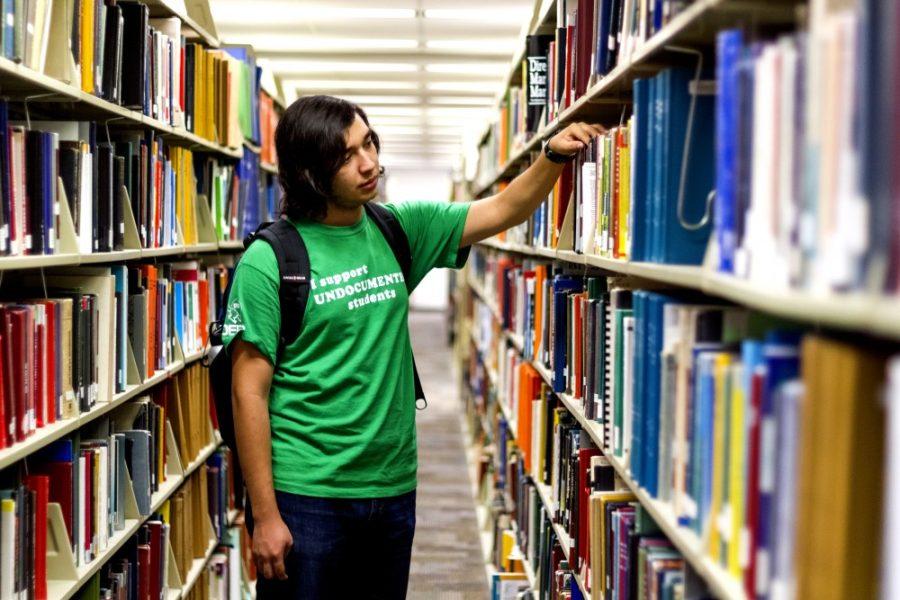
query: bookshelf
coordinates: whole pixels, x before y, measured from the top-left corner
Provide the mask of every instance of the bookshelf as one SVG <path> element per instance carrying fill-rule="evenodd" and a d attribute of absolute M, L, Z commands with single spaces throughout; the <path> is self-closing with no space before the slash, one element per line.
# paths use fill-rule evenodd
<path fill-rule="evenodd" d="M 900 339 L 900 300 L 886 296 L 862 293 L 833 294 L 815 294 L 807 291 L 787 289 L 781 290 L 759 286 L 753 282 L 717 272 L 708 264 L 698 266 L 670 265 L 619 260 L 561 250 L 537 248 L 490 239 L 479 243 L 483 247 L 535 258 L 548 259 L 574 265 L 595 267 L 614 273 L 695 290 L 767 313 L 798 321 L 834 328 L 863 332 L 891 339 Z"/>
<path fill-rule="evenodd" d="M 701 548 L 700 540 L 694 532 L 677 524 L 675 517 L 668 505 L 652 497 L 633 480 L 630 473 L 615 456 L 604 451 L 603 427 L 597 422 L 587 418 L 578 402 L 568 394 L 556 393 L 557 397 L 578 422 L 614 468 L 619 477 L 635 495 L 663 532 L 708 585 L 710 590 L 717 598 L 743 600 L 745 596 L 740 584 L 709 558 Z M 496 321 L 500 322 L 499 311 L 477 281 L 469 277 L 465 283 L 476 295 L 480 301 L 489 307 Z M 551 515 L 556 508 L 548 485 L 533 481 L 540 499 Z M 567 560 L 571 543 L 567 533 L 557 522 L 550 520 Z M 540 361 L 528 361 L 548 385 L 552 385 L 552 374 Z M 497 405 L 509 425 L 509 432 L 515 442 L 515 421 L 501 401 Z M 522 342 L 512 333 L 504 329 L 502 335 L 522 354 Z M 580 573 L 573 572 L 573 577 L 585 598 L 590 598 Z"/>
<path fill-rule="evenodd" d="M 494 173 L 489 173 L 476 183 L 472 195 L 477 198 L 488 192 L 499 182 L 510 179 L 531 162 L 531 154 L 541 149 L 541 144 L 563 126 L 574 121 L 603 119 L 608 122 L 617 121 L 622 112 L 622 107 L 631 104 L 631 84 L 636 77 L 648 75 L 671 63 L 671 47 L 681 45 L 700 46 L 714 44 L 716 31 L 750 20 L 757 24 L 791 22 L 797 18 L 797 0 L 781 3 L 737 2 L 730 0 L 696 0 L 649 39 L 626 61 L 588 88 L 586 93 L 544 125 Z M 536 34 L 555 24 L 555 2 L 544 2 L 538 5 L 537 23 L 529 33 Z M 525 54 L 523 49 L 517 55 L 505 88 L 521 82 L 521 61 Z M 481 142 L 488 136 L 486 131 Z"/>
<path fill-rule="evenodd" d="M 164 157 L 172 175 L 171 197 L 181 193 L 175 191 L 176 182 L 175 163 L 169 151 L 185 149 L 196 152 L 204 162 L 200 171 L 184 167 L 189 179 L 183 189 L 199 188 L 179 197 L 184 213 L 172 199 L 172 212 L 168 213 L 174 243 L 158 247 L 143 247 L 127 190 L 122 188 L 110 192 L 121 213 L 124 242 L 116 241 L 117 251 L 101 252 L 83 252 L 77 232 L 85 226 L 75 222 L 66 197 L 62 175 L 53 183 L 56 218 L 54 254 L 36 254 L 0 256 L 0 284 L 8 295 L 13 294 L 19 282 L 50 281 L 52 277 L 65 282 L 56 284 L 82 289 L 81 279 L 101 277 L 111 285 L 103 294 L 88 286 L 82 288 L 97 296 L 99 321 L 90 325 L 97 331 L 99 363 L 94 383 L 100 391 L 94 404 L 81 407 L 54 422 L 35 427 L 0 451 L 0 467 L 19 485 L 18 473 L 38 465 L 35 454 L 70 436 L 75 440 L 74 449 L 79 452 L 78 440 L 105 436 L 105 420 L 126 419 L 153 395 L 152 404 L 161 395 L 167 407 L 164 419 L 152 438 L 166 450 L 158 458 L 165 467 L 164 475 L 160 472 L 157 490 L 150 496 L 149 512 L 142 516 L 137 508 L 138 488 L 125 468 L 124 499 L 118 498 L 125 508 L 118 507 L 117 519 L 124 512 L 123 528 L 114 531 L 110 525 L 105 547 L 100 540 L 96 548 L 104 547 L 90 559 L 79 564 L 75 558 L 61 505 L 55 501 L 47 503 L 47 597 L 62 600 L 78 597 L 84 587 L 98 578 L 103 579 L 108 564 L 167 502 L 175 502 L 191 489 L 199 489 L 208 460 L 219 461 L 221 438 L 214 428 L 212 415 L 207 414 L 205 400 L 197 402 L 193 395 L 199 381 L 208 375 L 198 366 L 206 357 L 206 349 L 198 350 L 200 334 L 186 340 L 184 349 L 175 331 L 176 324 L 169 323 L 170 337 L 160 338 L 157 350 L 166 355 L 165 367 L 157 367 L 153 375 L 140 378 L 132 340 L 117 331 L 118 312 L 112 309 L 114 272 L 127 266 L 129 271 L 137 265 L 157 266 L 196 260 L 198 270 L 234 264 L 235 255 L 243 250 L 242 240 L 219 240 L 212 220 L 211 201 L 202 186 L 209 162 L 216 168 L 231 168 L 226 184 L 238 184 L 238 167 L 247 157 L 243 141 L 235 142 L 232 135 L 230 145 L 219 141 L 225 136 L 209 134 L 215 139 L 208 139 L 180 125 L 173 125 L 178 119 L 167 122 L 125 107 L 83 90 L 71 49 L 70 32 L 58 26 L 55 13 L 47 19 L 53 26 L 47 42 L 47 65 L 39 71 L 4 56 L 0 57 L 0 85 L 11 120 L 20 121 L 26 131 L 37 121 L 90 121 L 98 143 L 117 142 L 134 132 L 141 134 L 152 132 L 160 145 L 160 156 Z M 179 600 L 194 595 L 213 556 L 221 553 L 219 540 L 204 503 L 196 500 L 194 515 L 203 522 L 193 532 L 202 531 L 205 550 L 193 549 L 193 559 L 179 572 L 173 540 L 166 541 L 159 551 L 169 554 L 166 600 Z M 199 43 L 206 50 L 221 48 L 207 0 L 145 0 L 151 18 L 178 17 L 184 41 Z M 261 162 L 258 175 L 277 174 L 277 166 Z M 241 525 L 240 514 L 232 509 L 226 519 L 229 527 Z M 263 148 L 249 143 L 248 148 L 258 161 Z M 266 127 L 273 127 L 280 112 L 270 111 Z M 122 340 L 127 348 L 127 359 L 109 347 L 119 348 Z M 234 222 L 244 218 L 240 207 L 231 216 Z M 284 100 L 276 96 L 271 100 L 283 110 Z M 227 93 L 242 93 L 243 88 L 231 87 Z M 213 281 L 209 279 L 209 296 L 214 294 Z M 23 556 L 27 549 L 24 544 L 16 549 Z M 191 452 L 178 451 L 182 442 Z M 63 10 L 64 3 L 57 3 L 53 10 Z M 48 407 L 55 399 L 47 392 Z M 120 482 L 123 474 L 116 468 L 116 476 Z M 234 564 L 231 568 L 243 570 L 243 565 Z M 98 222 L 97 213 L 93 213 L 94 227 Z M 167 350 L 162 351 L 163 343 L 171 343 Z M 185 427 L 176 438 L 177 427 Z M 197 103 L 197 120 L 202 109 Z M 187 319 L 187 306 L 181 305 Z M 123 72 L 133 67 L 124 64 Z M 162 185 L 156 191 L 163 196 Z M 121 431 L 117 424 L 111 431 Z M 92 532 L 81 531 L 90 538 Z M 184 336 L 188 328 L 178 332 Z M 42 407 L 45 398 L 38 398 Z M 86 185 L 82 179 L 77 185 Z M 11 28 L 13 16 L 9 15 Z M 85 205 L 91 210 L 89 200 Z"/>

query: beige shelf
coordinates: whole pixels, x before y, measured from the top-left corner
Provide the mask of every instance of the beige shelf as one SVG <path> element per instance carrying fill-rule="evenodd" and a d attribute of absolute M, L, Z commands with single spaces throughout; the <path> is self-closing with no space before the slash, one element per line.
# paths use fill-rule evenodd
<path fill-rule="evenodd" d="M 671 265 L 625 261 L 542 248 L 535 248 L 486 239 L 478 245 L 499 250 L 594 267 L 655 282 L 683 287 L 728 300 L 743 306 L 784 318 L 827 327 L 858 331 L 893 339 L 900 339 L 900 297 L 880 296 L 865 293 L 819 294 L 803 290 L 780 290 L 765 283 L 742 279 L 699 266 Z M 480 291 L 476 281 L 473 289 Z M 492 306 L 496 315 L 499 310 Z"/>
<path fill-rule="evenodd" d="M 9 270 L 19 270 L 68 266 L 118 263 L 145 258 L 170 257 L 206 253 L 213 253 L 225 250 L 230 251 L 243 250 L 242 241 L 233 242 L 209 242 L 188 246 L 179 245 L 170 247 L 137 249 L 100 253 L 84 254 L 68 254 L 13 256 L 0 256 L 0 271 Z"/>
<path fill-rule="evenodd" d="M 220 250 L 237 251 L 243 251 L 243 242 L 240 240 L 231 240 L 229 241 L 222 241 L 218 242 L 218 247 Z"/>
<path fill-rule="evenodd" d="M 48 597 L 61 600 L 67 600 L 75 595 L 86 582 L 123 546 L 125 542 L 135 534 L 146 519 L 126 519 L 126 526 L 112 536 L 106 548 L 90 562 L 76 568 L 77 576 L 76 580 L 48 580 Z M 159 511 L 163 504 L 180 486 L 191 473 L 186 469 L 184 475 L 170 475 L 153 495 L 151 499 L 151 515 Z"/>
<path fill-rule="evenodd" d="M 104 122 L 124 122 L 128 124 L 145 126 L 155 130 L 166 136 L 176 145 L 200 148 L 204 151 L 211 152 L 232 158 L 240 158 L 242 154 L 240 149 L 229 148 L 196 135 L 182 127 L 175 127 L 141 113 L 110 102 L 104 99 L 85 92 L 79 88 L 51 77 L 5 58 L 0 58 L 0 79 L 2 79 L 4 92 L 12 101 L 27 100 L 32 103 L 55 102 L 55 111 L 61 114 L 59 118 L 82 118 Z"/>
<path fill-rule="evenodd" d="M 171 590 L 167 600 L 177 600 L 187 597 L 196 584 L 212 556 L 218 544 L 216 539 L 211 539 L 203 557 L 197 558 L 193 560 L 192 565 L 185 578 L 185 582 L 181 589 L 176 591 Z"/>

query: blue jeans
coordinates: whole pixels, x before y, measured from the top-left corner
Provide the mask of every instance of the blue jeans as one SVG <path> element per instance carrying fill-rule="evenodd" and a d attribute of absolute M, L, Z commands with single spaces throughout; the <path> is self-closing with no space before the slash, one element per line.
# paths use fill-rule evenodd
<path fill-rule="evenodd" d="M 261 577 L 257 580 L 257 599 L 262 600 L 323 600 L 343 598 L 391 600 L 404 599 L 407 591 L 411 552 L 416 520 L 416 491 L 393 497 L 366 499 L 342 499 L 309 497 L 275 490 L 276 500 L 281 515 L 293 538 L 293 544 L 286 560 L 288 580 L 268 580 Z M 251 536 L 253 531 L 252 515 L 248 503 L 246 520 Z"/>

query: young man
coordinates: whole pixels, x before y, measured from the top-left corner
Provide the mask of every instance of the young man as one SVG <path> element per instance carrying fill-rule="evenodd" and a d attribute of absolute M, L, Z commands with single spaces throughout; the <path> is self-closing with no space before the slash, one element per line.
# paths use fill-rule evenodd
<path fill-rule="evenodd" d="M 225 325 L 225 341 L 232 353 L 234 414 L 239 454 L 249 496 L 253 556 L 258 568 L 257 595 L 262 599 L 405 598 L 414 530 L 417 459 L 412 355 L 407 324 L 408 295 L 433 267 L 460 268 L 466 259 L 468 246 L 524 221 L 548 195 L 567 160 L 603 129 L 577 122 L 550 139 L 544 154 L 500 194 L 471 203 L 409 203 L 389 206 L 406 233 L 413 261 L 406 281 L 383 235 L 364 213 L 363 206 L 375 197 L 379 175 L 379 140 L 360 107 L 331 96 L 312 96 L 299 99 L 286 110 L 275 133 L 285 215 L 297 226 L 308 249 L 311 267 L 311 292 L 299 337 L 278 353 L 280 319 L 278 265 L 270 244 L 251 244 L 235 273 Z"/>

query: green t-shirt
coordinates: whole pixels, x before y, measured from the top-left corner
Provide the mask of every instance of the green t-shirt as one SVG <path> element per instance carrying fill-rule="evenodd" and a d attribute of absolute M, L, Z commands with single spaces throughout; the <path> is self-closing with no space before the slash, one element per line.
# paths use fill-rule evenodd
<path fill-rule="evenodd" d="M 395 213 L 408 238 L 412 259 L 410 281 L 406 282 L 392 251 L 377 226 L 366 215 L 353 226 L 331 226 L 310 222 L 296 223 L 308 249 L 311 267 L 311 290 L 300 334 L 276 362 L 280 322 L 277 261 L 270 244 L 254 243 L 242 257 L 234 275 L 224 327 L 224 341 L 227 346 L 237 336 L 254 345 L 275 365 L 269 401 L 274 489 L 311 496 L 350 498 L 385 497 L 407 493 L 416 487 L 417 462 L 414 388 L 408 323 L 408 295 L 433 267 L 460 268 L 468 255 L 458 250 L 469 205 L 461 203 L 410 202 L 385 205 Z"/>

